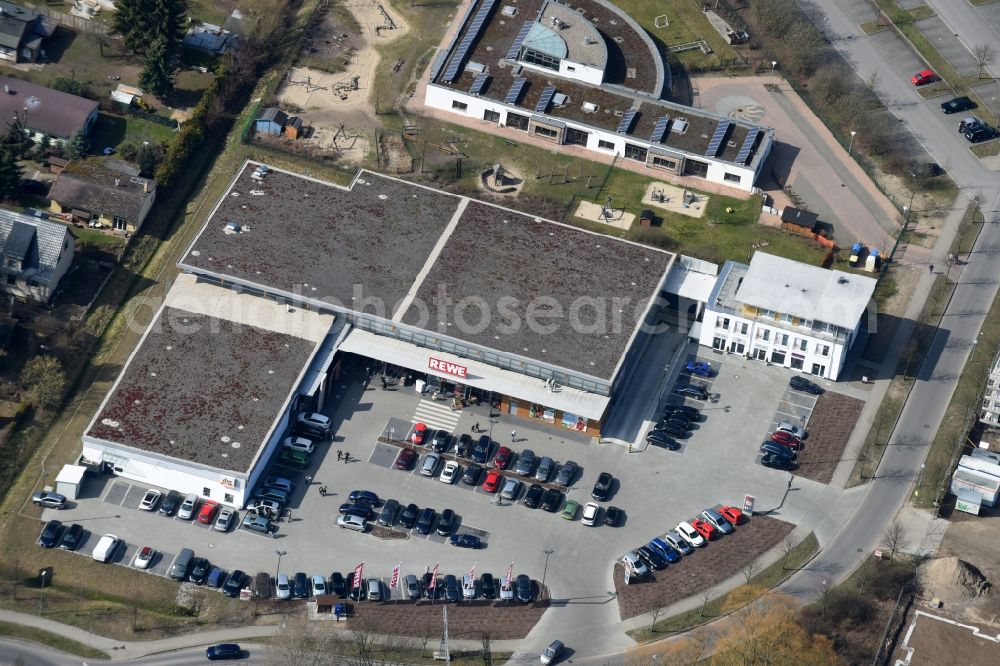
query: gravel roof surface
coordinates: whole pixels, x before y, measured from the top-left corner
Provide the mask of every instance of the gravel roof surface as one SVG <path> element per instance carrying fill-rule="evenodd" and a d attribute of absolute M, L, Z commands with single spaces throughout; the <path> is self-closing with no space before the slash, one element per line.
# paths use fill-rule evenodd
<path fill-rule="evenodd" d="M 165 306 L 138 349 L 87 435 L 140 449 L 239 473 L 247 471 L 290 393 L 297 388 L 298 378 L 317 345 L 312 341 Z"/>

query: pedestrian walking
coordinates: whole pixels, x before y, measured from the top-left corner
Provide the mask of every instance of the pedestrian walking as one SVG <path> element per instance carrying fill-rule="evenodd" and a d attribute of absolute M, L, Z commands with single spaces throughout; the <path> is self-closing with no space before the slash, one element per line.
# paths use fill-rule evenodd
<path fill-rule="evenodd" d="M 473 428 L 473 432 L 478 434 L 480 426 L 478 421 L 474 424 Z"/>
<path fill-rule="evenodd" d="M 933 264 L 929 265 L 929 273 L 933 274 L 934 268 Z"/>
<path fill-rule="evenodd" d="M 327 494 L 327 486 L 323 485 L 319 487 L 319 492 L 322 497 L 325 497 Z"/>
<path fill-rule="evenodd" d="M 313 477 L 310 475 L 305 475 L 305 479 L 307 484 L 308 485 L 312 483 Z"/>
<path fill-rule="evenodd" d="M 349 452 L 345 452 L 344 456 L 344 460 L 345 464 L 349 461 L 350 457 L 350 453 Z"/>
<path fill-rule="evenodd" d="M 517 435 L 516 430 L 512 430 L 511 434 L 512 440 L 512 442 L 516 442 L 517 441 L 516 438 Z"/>
<path fill-rule="evenodd" d="M 338 449 L 337 454 L 338 458 L 337 456 L 338 461 L 342 460 L 343 456 L 343 451 Z"/>

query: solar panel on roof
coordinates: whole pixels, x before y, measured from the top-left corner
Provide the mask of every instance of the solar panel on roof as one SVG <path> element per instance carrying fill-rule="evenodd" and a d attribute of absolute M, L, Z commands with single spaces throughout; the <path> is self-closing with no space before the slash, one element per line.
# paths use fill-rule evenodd
<path fill-rule="evenodd" d="M 490 77 L 488 73 L 483 72 L 476 76 L 470 88 L 470 93 L 476 95 L 481 93 L 485 85 Z"/>
<path fill-rule="evenodd" d="M 535 108 L 535 113 L 546 113 L 548 107 L 556 91 L 556 86 L 546 86 L 543 90 L 540 98 Z"/>
<path fill-rule="evenodd" d="M 525 78 L 518 78 L 515 79 L 508 92 L 505 98 L 505 103 L 507 104 L 516 105 L 520 97 L 527 82 Z"/>
<path fill-rule="evenodd" d="M 619 124 L 617 131 L 618 133 L 627 134 L 637 114 L 637 110 L 631 108 L 626 110 Z"/>
<path fill-rule="evenodd" d="M 662 142 L 667 130 L 668 125 L 670 120 L 670 116 L 661 116 L 656 122 L 651 134 L 650 141 L 656 143 Z"/>
<path fill-rule="evenodd" d="M 757 129 L 753 129 L 748 133 L 736 158 L 735 163 L 739 165 L 746 165 L 749 156 L 758 138 L 763 132 L 763 130 Z"/>
<path fill-rule="evenodd" d="M 464 37 L 459 44 L 442 79 L 446 83 L 451 83 L 456 80 L 472 45 L 477 38 L 482 27 L 497 0 L 485 0 L 470 24 Z"/>
<path fill-rule="evenodd" d="M 705 155 L 713 157 L 717 155 L 720 146 L 726 134 L 732 123 L 727 120 L 722 120 L 718 125 L 705 153 Z"/>
<path fill-rule="evenodd" d="M 534 21 L 526 21 L 523 25 L 508 51 L 506 54 L 506 59 L 515 60 L 519 54 L 520 48 L 534 24 Z"/>

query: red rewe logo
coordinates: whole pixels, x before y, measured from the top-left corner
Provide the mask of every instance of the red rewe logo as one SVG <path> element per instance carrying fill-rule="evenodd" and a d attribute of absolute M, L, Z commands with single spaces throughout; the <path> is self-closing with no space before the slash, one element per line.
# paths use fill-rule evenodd
<path fill-rule="evenodd" d="M 429 368 L 436 371 L 464 379 L 467 377 L 467 367 L 439 359 L 431 357 L 428 363 Z"/>

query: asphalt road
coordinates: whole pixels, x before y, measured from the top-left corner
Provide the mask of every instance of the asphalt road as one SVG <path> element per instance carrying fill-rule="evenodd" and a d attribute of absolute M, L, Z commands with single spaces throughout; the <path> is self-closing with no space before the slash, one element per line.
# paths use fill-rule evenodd
<path fill-rule="evenodd" d="M 108 662 L 101 660 L 88 660 L 81 657 L 70 655 L 40 644 L 8 639 L 0 639 L 0 664 L 15 666 L 94 666 Z M 206 663 L 205 647 L 196 647 L 147 656 L 127 661 L 127 663 L 148 666 L 176 666 L 201 665 Z M 260 664 L 268 662 L 263 648 L 254 646 L 247 649 L 247 656 L 237 663 L 244 664 Z"/>

